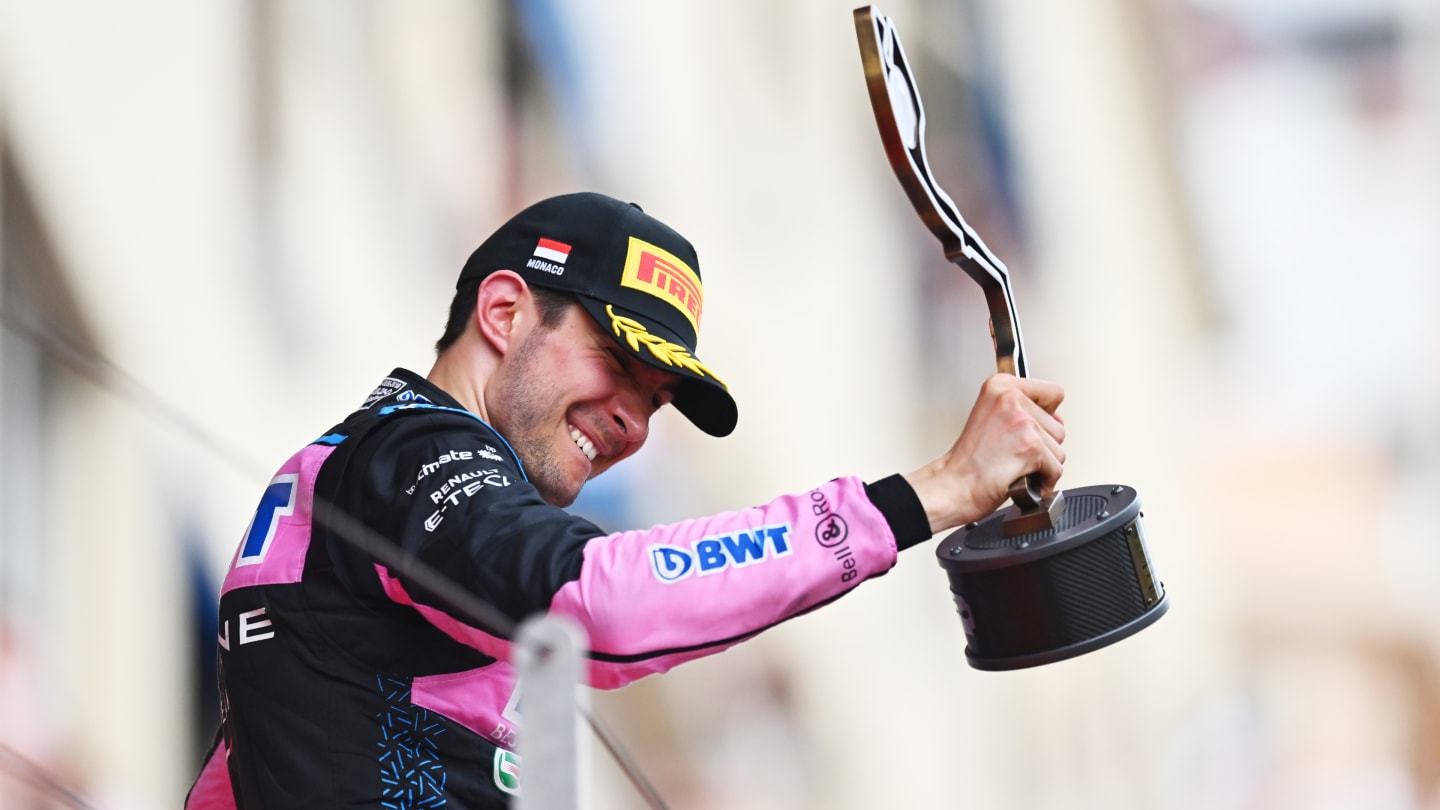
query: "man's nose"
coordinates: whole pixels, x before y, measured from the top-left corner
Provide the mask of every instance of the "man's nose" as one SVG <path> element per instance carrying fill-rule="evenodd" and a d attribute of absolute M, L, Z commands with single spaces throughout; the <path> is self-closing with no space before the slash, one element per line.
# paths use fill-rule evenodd
<path fill-rule="evenodd" d="M 627 442 L 634 443 L 643 442 L 648 435 L 648 415 L 649 411 L 638 392 L 626 392 L 617 396 L 610 412 L 620 438 Z"/>

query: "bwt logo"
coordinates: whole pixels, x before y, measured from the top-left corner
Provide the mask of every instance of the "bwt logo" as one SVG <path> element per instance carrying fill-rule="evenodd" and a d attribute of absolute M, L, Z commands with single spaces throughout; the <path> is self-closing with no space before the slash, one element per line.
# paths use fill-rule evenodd
<path fill-rule="evenodd" d="M 649 547 L 652 570 L 657 580 L 667 584 L 679 581 L 693 574 L 703 576 L 716 573 L 732 567 L 736 568 L 764 562 L 768 558 L 777 558 L 791 554 L 787 536 L 791 526 L 784 524 L 700 539 L 691 548 L 657 544 Z"/>

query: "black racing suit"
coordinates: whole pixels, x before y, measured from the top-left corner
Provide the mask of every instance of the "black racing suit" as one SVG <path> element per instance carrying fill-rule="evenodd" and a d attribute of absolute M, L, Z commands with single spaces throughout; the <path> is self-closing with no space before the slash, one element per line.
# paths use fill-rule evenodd
<path fill-rule="evenodd" d="M 323 522 L 330 504 L 517 621 L 544 611 L 573 618 L 589 634 L 589 684 L 609 689 L 721 649 L 838 597 L 893 566 L 898 550 L 929 537 L 928 523 L 913 490 L 897 475 L 869 485 L 847 477 L 752 508 L 640 531 L 609 533 L 542 500 L 504 437 L 419 375 L 397 368 L 356 412 L 290 458 L 271 479 L 221 588 L 219 655 L 223 727 L 187 800 L 187 808 L 502 808 L 519 785 L 519 763 L 513 752 L 520 714 L 509 640 L 499 631 L 466 624 L 440 599 L 353 547 Z"/>

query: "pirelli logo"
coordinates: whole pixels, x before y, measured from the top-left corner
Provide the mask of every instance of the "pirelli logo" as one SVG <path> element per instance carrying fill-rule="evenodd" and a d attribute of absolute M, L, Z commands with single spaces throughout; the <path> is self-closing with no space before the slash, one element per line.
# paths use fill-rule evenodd
<path fill-rule="evenodd" d="M 699 278 L 685 262 L 667 251 L 635 237 L 630 237 L 627 257 L 621 282 L 622 286 L 640 290 L 660 298 L 678 309 L 690 322 L 697 332 L 703 304 L 703 292 Z"/>

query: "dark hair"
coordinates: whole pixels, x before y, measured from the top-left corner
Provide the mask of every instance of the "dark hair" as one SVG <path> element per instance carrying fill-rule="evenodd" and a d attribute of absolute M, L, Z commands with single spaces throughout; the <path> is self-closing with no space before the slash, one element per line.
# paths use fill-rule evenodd
<path fill-rule="evenodd" d="M 449 314 L 444 333 L 435 346 L 437 354 L 442 353 L 456 342 L 464 331 L 475 310 L 478 290 L 483 278 L 467 281 L 458 287 L 450 306 Z M 559 324 L 570 306 L 579 302 L 570 294 L 532 285 L 528 288 L 534 297 L 541 314 L 540 328 L 551 329 Z"/>

